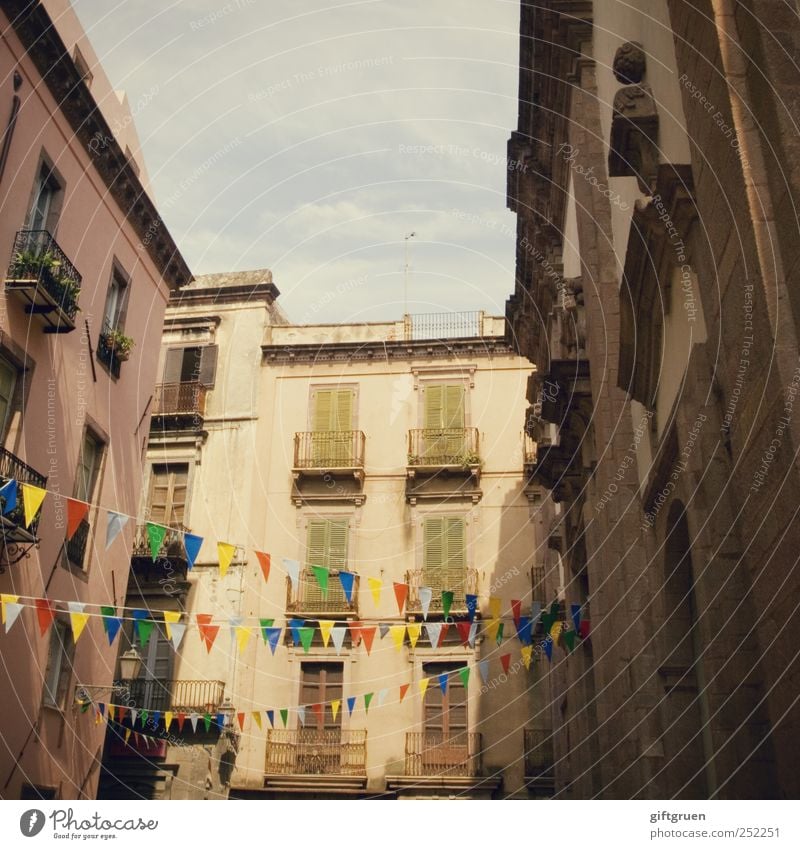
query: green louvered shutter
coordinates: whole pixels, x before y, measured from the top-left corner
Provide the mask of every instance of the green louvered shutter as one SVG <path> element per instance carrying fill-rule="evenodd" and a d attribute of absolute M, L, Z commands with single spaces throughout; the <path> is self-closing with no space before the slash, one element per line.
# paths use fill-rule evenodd
<path fill-rule="evenodd" d="M 465 523 L 463 518 L 451 518 L 445 520 L 446 557 L 444 563 L 443 577 L 444 585 L 441 589 L 454 591 L 454 603 L 458 601 L 457 607 L 465 606 L 464 591 L 466 568 L 466 556 Z"/>
<path fill-rule="evenodd" d="M 444 396 L 443 425 L 448 431 L 445 450 L 448 457 L 448 462 L 459 462 L 465 454 L 464 436 L 465 418 L 465 390 L 463 384 L 452 384 L 445 386 Z"/>
<path fill-rule="evenodd" d="M 314 464 L 319 467 L 330 466 L 346 466 L 350 461 L 354 398 L 353 389 L 336 390 L 318 389 L 314 394 L 312 419 Z"/>
<path fill-rule="evenodd" d="M 346 520 L 337 520 L 313 519 L 308 522 L 306 567 L 303 585 L 302 601 L 304 608 L 311 612 L 327 610 L 346 610 L 346 601 L 343 589 L 338 579 L 338 572 L 347 568 L 348 525 Z M 320 566 L 330 570 L 327 599 L 323 598 L 322 592 L 311 566 Z"/>
<path fill-rule="evenodd" d="M 435 463 L 454 464 L 460 463 L 464 452 L 465 391 L 463 384 L 432 384 L 425 388 L 424 415 L 425 441 L 424 456 Z"/>
<path fill-rule="evenodd" d="M 443 586 L 443 566 L 445 562 L 445 519 L 438 517 L 429 517 L 424 520 L 423 531 L 423 576 L 422 585 L 430 587 L 433 592 L 432 607 L 436 608 L 440 606 Z"/>

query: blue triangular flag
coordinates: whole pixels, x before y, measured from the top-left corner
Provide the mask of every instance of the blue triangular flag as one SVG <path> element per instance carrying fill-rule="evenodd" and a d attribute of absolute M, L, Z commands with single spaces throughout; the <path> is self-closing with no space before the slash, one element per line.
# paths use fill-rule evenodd
<path fill-rule="evenodd" d="M 356 697 L 347 697 L 347 704 L 349 715 L 352 715 L 356 702 Z"/>
<path fill-rule="evenodd" d="M 353 589 L 354 587 L 355 574 L 350 572 L 340 571 L 339 574 L 339 579 L 345 594 L 348 603 L 352 602 Z"/>
<path fill-rule="evenodd" d="M 272 654 L 274 655 L 276 649 L 280 638 L 281 631 L 281 627 L 271 627 L 263 629 Z"/>
<path fill-rule="evenodd" d="M 301 645 L 300 629 L 304 626 L 304 620 L 300 619 L 290 619 L 288 623 L 291 631 L 293 643 L 296 646 Z"/>
<path fill-rule="evenodd" d="M 155 725 L 157 726 L 160 720 L 161 715 L 161 711 L 153 711 L 152 714 L 152 719 Z"/>
<path fill-rule="evenodd" d="M 478 601 L 478 596 L 473 594 L 466 594 L 465 597 L 467 610 L 469 615 L 469 620 L 473 621 L 477 613 Z"/>
<path fill-rule="evenodd" d="M 224 727 L 224 722 L 225 714 L 222 712 L 218 712 L 216 715 L 216 723 L 221 731 Z"/>
<path fill-rule="evenodd" d="M 577 604 L 571 604 L 570 609 L 575 631 L 580 631 L 581 611 L 581 605 Z"/>
<path fill-rule="evenodd" d="M 0 495 L 5 501 L 5 505 L 3 509 L 3 515 L 7 514 L 16 508 L 17 504 L 17 484 L 16 480 L 12 478 L 4 485 L 0 489 Z"/>
<path fill-rule="evenodd" d="M 183 542 L 184 548 L 187 558 L 188 568 L 192 569 L 203 542 L 203 538 L 197 535 L 185 533 L 183 537 Z"/>
<path fill-rule="evenodd" d="M 532 642 L 532 636 L 531 621 L 529 617 L 521 616 L 517 623 L 517 634 L 518 638 L 523 645 L 530 645 Z"/>
<path fill-rule="evenodd" d="M 120 629 L 123 620 L 119 617 L 109 616 L 103 616 L 103 623 L 108 637 L 109 645 L 112 645 Z"/>
<path fill-rule="evenodd" d="M 548 636 L 545 642 L 544 646 L 546 655 L 547 655 L 548 661 L 552 662 L 552 654 L 553 642 L 552 637 Z"/>
<path fill-rule="evenodd" d="M 265 712 L 271 726 L 274 728 L 274 710 L 266 710 Z"/>
<path fill-rule="evenodd" d="M 446 694 L 447 689 L 448 677 L 448 673 L 443 673 L 438 676 L 439 685 L 443 694 Z"/>

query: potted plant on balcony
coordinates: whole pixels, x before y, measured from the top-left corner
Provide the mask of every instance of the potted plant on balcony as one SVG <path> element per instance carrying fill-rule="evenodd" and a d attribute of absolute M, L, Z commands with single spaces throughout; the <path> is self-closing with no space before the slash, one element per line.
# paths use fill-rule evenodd
<path fill-rule="evenodd" d="M 134 340 L 117 329 L 103 331 L 101 335 L 101 343 L 109 357 L 113 356 L 118 361 L 123 362 L 129 359 L 134 344 Z"/>
<path fill-rule="evenodd" d="M 60 264 L 55 255 L 48 251 L 43 251 L 32 248 L 16 252 L 12 262 L 11 277 L 16 280 L 38 280 L 42 274 L 46 274 L 57 279 Z"/>

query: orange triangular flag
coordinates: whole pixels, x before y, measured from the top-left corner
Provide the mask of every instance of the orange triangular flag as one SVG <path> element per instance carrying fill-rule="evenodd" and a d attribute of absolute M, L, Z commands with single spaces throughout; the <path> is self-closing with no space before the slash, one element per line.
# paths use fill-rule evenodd
<path fill-rule="evenodd" d="M 401 685 L 400 686 L 400 702 L 402 702 L 408 690 L 410 685 L 408 683 Z"/>
<path fill-rule="evenodd" d="M 237 717 L 240 727 L 240 728 L 243 732 L 244 729 L 245 712 L 238 712 Z"/>
<path fill-rule="evenodd" d="M 371 652 L 371 650 L 376 631 L 376 625 L 369 628 L 361 628 L 361 634 L 368 656 Z"/>
<path fill-rule="evenodd" d="M 79 500 L 67 497 L 67 526 L 66 539 L 70 540 L 89 511 L 89 504 Z"/>
<path fill-rule="evenodd" d="M 408 593 L 408 585 L 394 582 L 394 591 L 398 606 L 399 612 L 402 616 Z"/>
<path fill-rule="evenodd" d="M 271 561 L 270 554 L 255 550 L 255 554 L 259 562 L 265 582 L 268 581 L 270 572 Z"/>
<path fill-rule="evenodd" d="M 210 652 L 220 628 L 220 625 L 211 625 L 212 616 L 209 614 L 197 614 L 196 619 L 198 624 L 198 628 L 201 638 L 206 646 L 208 652 Z"/>

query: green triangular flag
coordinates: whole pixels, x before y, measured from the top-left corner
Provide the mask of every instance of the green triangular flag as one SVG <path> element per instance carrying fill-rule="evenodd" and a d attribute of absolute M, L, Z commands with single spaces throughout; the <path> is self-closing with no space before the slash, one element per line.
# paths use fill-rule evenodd
<path fill-rule="evenodd" d="M 542 615 L 541 619 L 543 630 L 545 635 L 549 634 L 552 626 L 556 619 L 556 615 L 552 613 L 546 613 Z"/>
<path fill-rule="evenodd" d="M 206 732 L 208 732 L 210 729 L 212 719 L 209 713 L 205 713 L 203 719 Z"/>
<path fill-rule="evenodd" d="M 574 649 L 576 633 L 573 629 L 569 631 L 566 631 L 561 634 L 563 640 L 569 652 L 570 652 Z"/>
<path fill-rule="evenodd" d="M 303 646 L 305 653 L 308 653 L 310 649 L 314 634 L 314 627 L 303 627 L 298 629 L 302 646 Z"/>
<path fill-rule="evenodd" d="M 288 709 L 284 708 L 279 711 L 284 727 L 287 725 L 288 715 Z"/>
<path fill-rule="evenodd" d="M 467 690 L 470 675 L 470 671 L 469 667 L 464 667 L 458 670 L 458 671 L 465 690 Z"/>
<path fill-rule="evenodd" d="M 149 541 L 152 559 L 155 563 L 167 532 L 167 528 L 163 525 L 159 525 L 148 522 L 146 525 L 147 536 Z"/>
<path fill-rule="evenodd" d="M 147 721 L 149 714 L 149 710 L 142 710 L 139 715 L 140 721 L 143 728 Z"/>
<path fill-rule="evenodd" d="M 314 566 L 312 565 L 311 567 L 322 591 L 323 598 L 327 598 L 328 591 L 329 571 L 326 567 Z"/>
<path fill-rule="evenodd" d="M 365 712 L 367 712 L 370 704 L 372 700 L 374 694 L 372 693 L 364 694 Z"/>
<path fill-rule="evenodd" d="M 154 620 L 142 619 L 136 621 L 139 637 L 142 648 L 146 647 L 155 624 Z"/>
<path fill-rule="evenodd" d="M 504 630 L 504 623 L 500 622 L 498 626 L 496 640 L 497 645 L 500 645 L 502 642 Z"/>
<path fill-rule="evenodd" d="M 454 598 L 454 593 L 451 591 L 442 591 L 442 601 L 444 617 L 447 618 L 449 614 Z"/>

